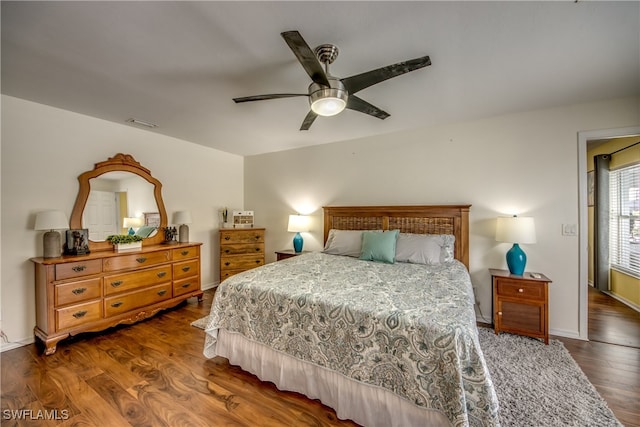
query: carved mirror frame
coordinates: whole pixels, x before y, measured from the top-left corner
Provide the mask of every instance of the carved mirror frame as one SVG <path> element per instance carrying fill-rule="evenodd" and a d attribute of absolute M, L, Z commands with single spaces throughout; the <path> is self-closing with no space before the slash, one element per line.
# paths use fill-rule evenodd
<path fill-rule="evenodd" d="M 162 186 L 161 182 L 152 176 L 149 170 L 141 165 L 131 155 L 119 153 L 105 161 L 96 163 L 94 169 L 83 173 L 78 178 L 80 187 L 70 219 L 70 229 L 82 229 L 82 220 L 83 214 L 90 192 L 90 179 L 96 178 L 105 173 L 115 171 L 130 172 L 143 178 L 154 186 L 154 195 L 160 217 L 160 224 L 155 236 L 149 237 L 143 240 L 143 246 L 159 244 L 164 240 L 164 234 L 161 229 L 166 227 L 168 223 L 167 216 L 161 193 Z M 112 250 L 112 244 L 107 241 L 102 242 L 89 240 L 89 246 L 91 251 Z"/>

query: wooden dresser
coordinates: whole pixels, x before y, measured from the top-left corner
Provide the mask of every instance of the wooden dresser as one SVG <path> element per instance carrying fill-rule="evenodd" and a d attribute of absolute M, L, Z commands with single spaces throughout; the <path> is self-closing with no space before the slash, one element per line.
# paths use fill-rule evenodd
<path fill-rule="evenodd" d="M 121 324 L 130 324 L 152 316 L 160 310 L 174 306 L 190 297 L 197 297 L 201 300 L 203 294 L 200 283 L 200 243 L 182 243 L 184 244 L 144 246 L 141 250 L 128 252 L 100 251 L 81 256 L 65 256 L 58 258 L 31 258 L 35 265 L 36 297 L 36 319 L 35 336 L 44 343 L 46 355 L 53 354 L 59 341 L 82 332 L 99 331 Z"/>
<path fill-rule="evenodd" d="M 492 277 L 494 320 L 494 327 L 496 334 L 503 331 L 543 339 L 545 344 L 549 344 L 548 303 L 548 285 L 552 281 L 542 273 L 537 277 L 532 277 L 530 272 L 525 272 L 522 277 L 511 274 L 508 270 L 490 269 L 490 273 Z"/>
<path fill-rule="evenodd" d="M 265 249 L 264 244 L 265 228 L 252 228 L 250 229 L 220 229 L 220 282 L 233 275 L 265 264 Z"/>

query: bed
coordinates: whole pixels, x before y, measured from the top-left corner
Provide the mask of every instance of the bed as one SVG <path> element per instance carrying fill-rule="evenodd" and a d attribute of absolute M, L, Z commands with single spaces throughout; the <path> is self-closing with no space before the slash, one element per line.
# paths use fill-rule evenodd
<path fill-rule="evenodd" d="M 498 426 L 498 402 L 479 344 L 473 305 L 474 298 L 469 273 L 469 205 L 450 206 L 324 207 L 325 251 L 305 254 L 243 272 L 224 281 L 216 292 L 207 326 L 204 353 L 208 358 L 219 356 L 266 381 L 272 381 L 279 389 L 299 392 L 334 408 L 339 418 L 352 420 L 364 426 Z"/>

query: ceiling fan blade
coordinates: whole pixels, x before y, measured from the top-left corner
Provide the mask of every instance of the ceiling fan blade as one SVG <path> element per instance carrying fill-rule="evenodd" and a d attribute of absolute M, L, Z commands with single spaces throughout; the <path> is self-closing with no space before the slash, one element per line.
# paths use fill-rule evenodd
<path fill-rule="evenodd" d="M 233 101 L 237 103 L 265 100 L 274 99 L 294 97 L 303 96 L 310 96 L 307 94 L 266 94 L 264 95 L 259 95 L 244 97 L 237 98 L 233 98 Z"/>
<path fill-rule="evenodd" d="M 346 108 L 364 113 L 378 118 L 384 120 L 391 115 L 358 97 L 350 94 L 347 103 Z"/>
<path fill-rule="evenodd" d="M 329 87 L 330 86 L 325 72 L 321 64 L 314 53 L 303 38 L 298 31 L 287 31 L 280 34 L 293 52 L 307 73 L 315 83 Z"/>
<path fill-rule="evenodd" d="M 310 110 L 303 121 L 302 126 L 301 124 L 300 130 L 308 130 L 311 126 L 315 120 L 317 116 L 317 114 L 311 110 Z"/>
<path fill-rule="evenodd" d="M 431 65 L 430 57 L 427 56 L 401 62 L 391 65 L 342 79 L 341 80 L 347 89 L 349 94 L 353 94 L 363 89 L 391 78 Z"/>

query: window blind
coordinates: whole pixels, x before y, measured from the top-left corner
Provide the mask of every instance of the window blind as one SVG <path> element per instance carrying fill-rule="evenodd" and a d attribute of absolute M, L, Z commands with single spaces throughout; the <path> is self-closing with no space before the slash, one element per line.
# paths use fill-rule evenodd
<path fill-rule="evenodd" d="M 610 235 L 610 259 L 611 267 L 636 277 L 640 278 L 640 165 L 634 165 L 610 171 L 610 225 L 609 229 Z"/>

